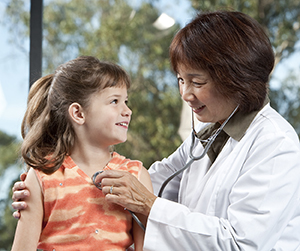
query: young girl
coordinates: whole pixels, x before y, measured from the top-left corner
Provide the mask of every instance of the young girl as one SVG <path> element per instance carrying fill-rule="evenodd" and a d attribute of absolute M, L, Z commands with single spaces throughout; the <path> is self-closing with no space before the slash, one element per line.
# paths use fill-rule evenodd
<path fill-rule="evenodd" d="M 37 248 L 45 250 L 81 250 L 125 250 L 134 242 L 135 250 L 142 250 L 144 233 L 142 229 L 134 222 L 129 212 L 120 206 L 106 202 L 103 192 L 96 187 L 90 177 L 100 170 L 117 169 L 129 172 L 137 178 L 152 192 L 152 187 L 149 175 L 141 162 L 129 160 L 115 152 L 110 151 L 112 145 L 126 141 L 131 112 L 127 105 L 127 90 L 131 84 L 129 78 L 122 68 L 114 64 L 100 61 L 94 57 L 84 56 L 70 61 L 58 67 L 55 73 L 44 77 L 35 82 L 30 91 L 28 99 L 28 106 L 22 124 L 22 135 L 24 139 L 21 150 L 24 161 L 30 167 L 26 180 L 26 185 L 30 191 L 31 195 L 26 201 L 29 209 L 23 212 L 17 226 L 12 250 L 36 250 Z M 137 215 L 145 225 L 146 219 L 141 215 Z M 109 193 L 114 194 L 112 185 Z"/>

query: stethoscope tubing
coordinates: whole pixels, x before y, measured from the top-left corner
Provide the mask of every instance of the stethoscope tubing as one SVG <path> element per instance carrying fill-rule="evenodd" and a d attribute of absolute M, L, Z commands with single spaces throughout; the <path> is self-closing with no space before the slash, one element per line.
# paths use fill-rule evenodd
<path fill-rule="evenodd" d="M 162 194 L 167 184 L 175 177 L 181 173 L 185 170 L 190 167 L 190 166 L 194 161 L 202 159 L 208 151 L 211 145 L 214 141 L 216 137 L 215 137 L 211 140 L 208 143 L 205 147 L 204 150 L 200 156 L 194 156 L 192 152 L 193 149 L 196 136 L 194 130 L 191 135 L 192 139 L 191 145 L 190 148 L 190 153 L 189 155 L 190 159 L 184 166 L 184 167 L 175 172 L 166 179 L 161 186 L 160 191 L 159 189 L 158 197 L 162 197 Z M 218 136 L 217 134 L 216 136 Z"/>
<path fill-rule="evenodd" d="M 184 167 L 175 172 L 166 179 L 162 184 L 158 194 L 158 197 L 162 197 L 162 194 L 167 184 L 175 177 L 181 173 L 185 170 L 190 167 L 190 166 L 194 161 L 202 159 L 206 154 L 213 143 L 217 137 L 221 132 L 230 119 L 235 113 L 240 105 L 237 105 L 235 109 L 233 111 L 229 116 L 222 124 L 218 129 L 215 134 L 211 136 L 212 137 L 207 140 L 207 144 L 205 147 L 203 151 L 199 156 L 195 156 L 193 155 L 193 151 L 195 144 L 195 138 L 197 138 L 197 136 L 196 132 L 194 128 L 194 119 L 193 117 L 194 115 L 192 110 L 192 125 L 191 142 L 189 156 L 190 160 L 184 165 Z"/>

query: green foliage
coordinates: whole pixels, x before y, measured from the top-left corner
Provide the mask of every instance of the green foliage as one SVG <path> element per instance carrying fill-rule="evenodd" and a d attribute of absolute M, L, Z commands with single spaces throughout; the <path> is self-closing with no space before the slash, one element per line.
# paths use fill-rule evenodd
<path fill-rule="evenodd" d="M 2 18 L 2 20 L 6 20 L 4 24 L 8 24 L 9 32 L 11 34 L 10 41 L 12 43 L 21 51 L 26 53 L 28 55 L 28 51 L 24 48 L 25 41 L 29 36 L 29 29 L 26 27 L 29 27 L 30 17 L 30 13 L 27 11 L 23 11 L 27 9 L 28 9 L 28 1 L 19 0 L 16 0 L 12 1 L 7 1 L 7 4 L 5 18 Z"/>
<path fill-rule="evenodd" d="M 298 71 L 298 73 L 291 71 L 288 77 L 284 79 L 281 89 L 273 89 L 271 93 L 271 97 L 273 97 L 271 101 L 272 106 L 278 111 L 285 117 L 286 117 L 296 130 L 299 136 L 300 134 L 300 101 L 299 99 L 300 95 L 299 80 L 300 76 Z M 280 103 L 275 101 L 280 100 Z"/>
<path fill-rule="evenodd" d="M 175 32 L 179 29 L 178 25 L 163 31 L 157 30 L 152 24 L 159 15 L 158 10 L 154 8 L 152 4 L 142 2 L 138 9 L 134 9 L 124 0 L 91 0 L 87 5 L 85 1 L 75 0 L 54 0 L 45 2 L 43 18 L 43 29 L 44 33 L 43 48 L 43 72 L 48 73 L 53 72 L 58 65 L 79 55 L 92 55 L 104 60 L 116 62 L 128 71 L 132 80 L 132 85 L 129 97 L 129 101 L 133 114 L 128 135 L 128 142 L 117 146 L 117 150 L 127 157 L 142 160 L 147 167 L 156 160 L 162 159 L 174 151 L 181 141 L 177 133 L 180 117 L 181 100 L 177 88 L 177 81 L 170 72 L 168 53 L 168 48 Z M 18 0 L 11 0 L 10 6 L 25 6 L 24 1 Z M 19 14 L 23 11 L 18 9 L 17 13 L 8 12 L 9 15 Z M 24 22 L 23 29 L 29 29 L 25 20 L 20 20 Z M 23 34 L 29 33 L 24 30 Z"/>
<path fill-rule="evenodd" d="M 11 199 L 11 193 L 5 198 L 0 199 L 0 241 L 1 239 L 0 245 L 0 249 L 10 250 L 12 244 L 16 223 L 17 222 L 12 216 Z M 18 162 L 19 156 L 18 151 L 20 146 L 20 142 L 13 136 L 8 135 L 0 130 L 0 176 L 2 176 L 5 170 L 14 165 L 19 166 Z"/>
<path fill-rule="evenodd" d="M 2 175 L 6 168 L 16 163 L 17 163 L 18 159 L 19 143 L 16 138 L 16 137 L 8 135 L 0 130 L 0 176 Z"/>
<path fill-rule="evenodd" d="M 13 212 L 11 206 L 10 206 L 12 202 L 11 195 L 12 197 L 12 192 L 10 192 L 8 197 L 6 199 L 0 200 L 1 215 L 0 222 L 0 238 L 1 242 L 0 246 L 0 250 L 11 250 L 11 248 L 13 241 L 15 229 L 16 229 L 17 221 L 12 215 Z M 12 181 L 15 182 L 16 180 Z"/>

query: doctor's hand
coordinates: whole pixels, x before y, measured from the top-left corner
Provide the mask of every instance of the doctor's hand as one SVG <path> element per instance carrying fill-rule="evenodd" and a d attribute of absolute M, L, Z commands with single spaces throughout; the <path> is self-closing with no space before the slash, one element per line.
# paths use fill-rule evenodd
<path fill-rule="evenodd" d="M 13 187 L 12 190 L 13 192 L 12 199 L 14 202 L 12 203 L 12 207 L 16 210 L 18 210 L 13 213 L 13 217 L 14 217 L 18 219 L 21 217 L 20 210 L 26 209 L 27 205 L 23 200 L 30 195 L 29 191 L 26 189 L 25 182 L 24 182 L 26 178 L 27 174 L 26 173 L 22 173 L 20 176 L 21 181 L 16 182 Z"/>
<path fill-rule="evenodd" d="M 105 170 L 105 171 L 96 176 L 95 183 L 101 185 L 102 191 L 105 197 L 108 202 L 117 204 L 136 213 L 139 213 L 143 215 L 148 216 L 156 198 L 157 198 L 152 192 L 152 184 L 145 184 L 145 186 L 133 175 L 127 171 L 113 170 Z M 149 176 L 149 175 L 146 169 L 144 174 Z M 141 180 L 143 183 L 143 173 L 141 176 Z M 149 191 L 147 187 L 150 187 Z"/>

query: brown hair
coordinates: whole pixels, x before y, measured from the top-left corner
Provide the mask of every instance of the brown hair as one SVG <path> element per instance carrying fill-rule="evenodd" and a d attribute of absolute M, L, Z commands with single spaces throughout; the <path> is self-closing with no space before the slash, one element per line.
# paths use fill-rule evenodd
<path fill-rule="evenodd" d="M 221 11 L 200 14 L 193 20 L 176 34 L 170 46 L 170 60 L 174 71 L 178 73 L 178 67 L 182 64 L 189 67 L 207 71 L 213 80 L 217 91 L 225 97 L 236 102 L 239 106 L 240 110 L 246 113 L 261 109 L 267 94 L 268 88 L 267 83 L 271 72 L 274 66 L 274 52 L 267 36 L 258 22 L 245 14 L 239 12 Z"/>
<path fill-rule="evenodd" d="M 126 72 L 118 65 L 107 62 L 103 62 L 91 56 L 81 56 L 64 64 L 60 65 L 54 73 L 41 78 L 34 83 L 29 92 L 27 109 L 24 116 L 22 124 L 22 136 L 24 139 L 21 149 L 21 153 L 24 160 L 27 165 L 33 168 L 39 169 L 48 174 L 57 170 L 62 164 L 66 155 L 70 154 L 76 137 L 68 115 L 68 109 L 71 104 L 75 102 L 79 103 L 83 108 L 87 108 L 89 104 L 89 99 L 91 95 L 107 87 L 116 87 L 123 86 L 130 87 L 130 79 Z"/>

